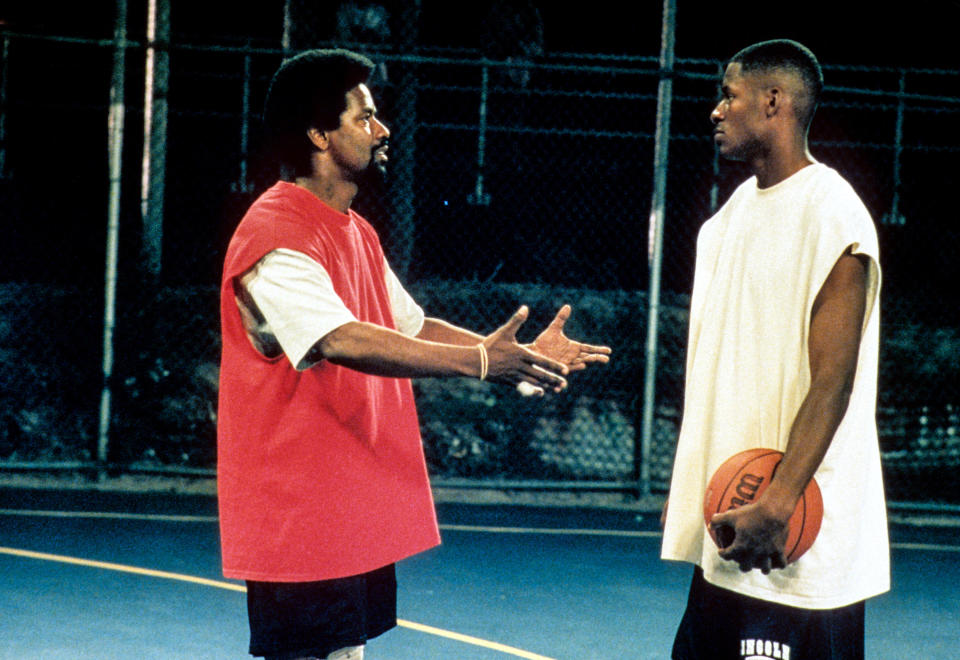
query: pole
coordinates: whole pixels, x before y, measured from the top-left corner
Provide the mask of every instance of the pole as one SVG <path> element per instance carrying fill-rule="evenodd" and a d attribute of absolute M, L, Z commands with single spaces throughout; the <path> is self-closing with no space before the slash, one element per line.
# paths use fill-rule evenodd
<path fill-rule="evenodd" d="M 293 25 L 291 0 L 284 0 L 283 9 L 283 16 L 281 42 L 281 46 L 284 52 L 283 57 L 285 59 L 291 51 L 291 45 Z"/>
<path fill-rule="evenodd" d="M 108 155 L 109 185 L 105 277 L 105 291 L 103 336 L 102 383 L 97 453 L 98 462 L 105 465 L 108 457 L 111 405 L 111 384 L 113 373 L 113 341 L 114 337 L 119 224 L 122 153 L 124 129 L 124 90 L 127 4 L 126 0 L 116 0 L 116 15 L 114 33 L 113 73 L 110 94 L 110 105 L 108 115 Z"/>
<path fill-rule="evenodd" d="M 161 274 L 165 175 L 165 148 L 167 139 L 168 109 L 167 96 L 169 81 L 169 54 L 167 48 L 169 41 L 169 0 L 148 0 L 148 13 L 144 113 L 144 132 L 141 189 L 142 251 L 144 273 L 151 279 L 157 280 Z"/>
<path fill-rule="evenodd" d="M 712 179 L 710 191 L 710 213 L 711 217 L 717 211 L 719 204 L 719 186 L 720 164 L 719 149 L 714 148 L 712 162 Z M 724 64 L 718 65 L 717 78 L 718 80 L 722 78 L 724 73 Z"/>
<path fill-rule="evenodd" d="M 658 325 L 663 233 L 665 209 L 674 58 L 675 0 L 664 0 L 663 8 L 660 62 L 660 78 L 658 90 L 657 125 L 655 134 L 653 198 L 649 224 L 648 249 L 648 261 L 650 265 L 650 274 L 648 294 L 648 320 L 640 461 L 639 489 L 642 496 L 650 495 L 650 461 L 655 411 L 655 387 L 657 368 Z"/>
<path fill-rule="evenodd" d="M 901 157 L 903 149 L 903 128 L 905 104 L 904 95 L 906 91 L 906 72 L 901 70 L 899 80 L 899 89 L 895 128 L 895 137 L 893 171 L 893 196 L 889 212 L 882 217 L 882 223 L 888 225 L 905 225 L 905 218 L 901 213 L 899 207 L 901 184 Z"/>
<path fill-rule="evenodd" d="M 232 186 L 233 191 L 241 194 L 250 192 L 251 188 L 248 171 L 250 120 L 251 105 L 250 100 L 251 93 L 252 57 L 247 52 L 244 57 L 241 109 L 240 152 L 240 163 L 238 179 Z M 246 45 L 248 49 L 251 45 L 248 39 Z"/>
<path fill-rule="evenodd" d="M 490 202 L 490 195 L 484 192 L 484 174 L 487 127 L 487 109 L 489 94 L 489 65 L 484 64 L 481 71 L 481 90 L 478 114 L 477 173 L 474 191 L 468 195 L 468 203 L 472 205 L 488 206 Z"/>
<path fill-rule="evenodd" d="M 2 179 L 7 175 L 6 158 L 6 112 L 7 90 L 9 47 L 10 40 L 8 34 L 2 33 L 2 51 L 0 51 L 0 179 Z M 2 25 L 0 25 L 0 32 L 2 32 Z"/>

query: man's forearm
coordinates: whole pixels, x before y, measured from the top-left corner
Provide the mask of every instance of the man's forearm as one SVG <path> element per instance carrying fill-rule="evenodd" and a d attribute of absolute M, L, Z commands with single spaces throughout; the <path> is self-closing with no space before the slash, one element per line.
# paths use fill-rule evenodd
<path fill-rule="evenodd" d="M 317 348 L 320 355 L 329 362 L 374 375 L 405 378 L 443 376 L 480 376 L 480 360 L 479 351 L 475 346 L 482 338 L 470 343 L 464 342 L 457 344 L 424 338 L 423 332 L 415 339 L 390 329 L 367 323 L 356 322 L 343 325 L 331 332 L 318 342 Z"/>
<path fill-rule="evenodd" d="M 461 346 L 474 346 L 482 341 L 484 337 L 473 332 L 439 319 L 427 317 L 424 321 L 423 327 L 416 337 L 421 340 Z"/>
<path fill-rule="evenodd" d="M 845 414 L 849 400 L 849 390 L 839 386 L 819 386 L 814 385 L 801 406 L 793 425 L 784 457 L 777 469 L 776 476 L 764 494 L 769 505 L 778 509 L 780 514 L 789 517 L 808 483 L 819 467 Z"/>
<path fill-rule="evenodd" d="M 359 322 L 346 323 L 322 338 L 315 346 L 314 352 L 321 359 L 370 374 L 391 377 L 421 377 L 474 376 L 504 384 L 516 385 L 524 382 L 534 386 L 559 392 L 566 387 L 565 375 L 570 371 L 565 364 L 532 351 L 516 342 L 516 331 L 527 318 L 527 307 L 521 307 L 505 324 L 485 338 L 433 319 L 429 320 L 418 337 L 412 338 L 395 331 L 374 324 Z"/>

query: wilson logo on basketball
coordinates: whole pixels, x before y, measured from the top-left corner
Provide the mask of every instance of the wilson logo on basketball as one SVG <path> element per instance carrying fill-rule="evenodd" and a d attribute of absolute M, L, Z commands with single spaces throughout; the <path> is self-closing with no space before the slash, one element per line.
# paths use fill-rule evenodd
<path fill-rule="evenodd" d="M 732 497 L 726 510 L 731 510 L 753 502 L 756 497 L 761 485 L 766 479 L 762 476 L 748 473 L 743 474 L 735 490 L 736 496 Z"/>

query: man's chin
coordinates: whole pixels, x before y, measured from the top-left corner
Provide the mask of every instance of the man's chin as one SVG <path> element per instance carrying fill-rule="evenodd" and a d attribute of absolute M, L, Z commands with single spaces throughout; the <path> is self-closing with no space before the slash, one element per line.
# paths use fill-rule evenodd
<path fill-rule="evenodd" d="M 384 182 L 388 174 L 387 163 L 386 161 L 379 162 L 373 159 L 369 165 L 357 174 L 357 182 L 361 184 L 376 184 Z"/>
<path fill-rule="evenodd" d="M 746 160 L 745 155 L 739 150 L 728 148 L 718 145 L 717 150 L 718 154 L 724 159 L 730 161 L 738 162 Z"/>
<path fill-rule="evenodd" d="M 386 154 L 385 150 L 374 152 L 371 163 L 371 167 L 377 170 L 381 176 L 385 176 L 387 172 L 389 160 Z"/>

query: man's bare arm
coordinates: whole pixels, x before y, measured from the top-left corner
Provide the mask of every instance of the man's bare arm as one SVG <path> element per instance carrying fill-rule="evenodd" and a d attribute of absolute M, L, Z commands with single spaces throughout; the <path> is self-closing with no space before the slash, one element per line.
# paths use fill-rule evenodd
<path fill-rule="evenodd" d="M 516 342 L 516 332 L 529 315 L 527 308 L 523 307 L 500 328 L 486 337 L 482 337 L 435 319 L 428 319 L 417 338 L 413 338 L 373 324 L 358 322 L 348 323 L 327 334 L 316 344 L 316 351 L 322 359 L 371 374 L 394 377 L 480 376 L 482 362 L 478 345 L 482 343 L 486 351 L 488 368 L 487 377 L 492 381 L 513 384 L 527 382 L 536 386 L 559 391 L 567 384 L 563 377 L 569 370 L 564 364 L 536 353 Z"/>
<path fill-rule="evenodd" d="M 792 426 L 784 457 L 770 486 L 754 504 L 714 516 L 711 525 L 732 527 L 735 532 L 734 543 L 719 552 L 721 557 L 738 562 L 743 571 L 758 567 L 765 572 L 787 566 L 783 552 L 788 530 L 788 521 L 805 487 L 819 466 L 847 409 L 855 375 L 866 303 L 867 267 L 866 259 L 847 252 L 838 260 L 813 303 L 808 343 L 811 384 Z"/>

